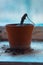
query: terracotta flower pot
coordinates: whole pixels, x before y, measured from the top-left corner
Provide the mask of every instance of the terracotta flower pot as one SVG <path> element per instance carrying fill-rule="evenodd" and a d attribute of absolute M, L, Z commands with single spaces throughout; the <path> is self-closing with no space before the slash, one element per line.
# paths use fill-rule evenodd
<path fill-rule="evenodd" d="M 25 24 L 21 25 L 17 24 L 8 24 L 7 26 L 6 24 L 6 29 L 8 36 L 9 43 L 11 48 L 20 48 L 24 49 L 29 48 L 31 43 L 32 37 L 32 33 L 34 26 L 35 25 L 29 24 Z"/>

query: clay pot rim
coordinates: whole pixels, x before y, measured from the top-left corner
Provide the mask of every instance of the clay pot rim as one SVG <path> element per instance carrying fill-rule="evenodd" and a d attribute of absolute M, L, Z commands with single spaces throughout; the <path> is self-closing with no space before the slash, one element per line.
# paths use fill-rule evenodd
<path fill-rule="evenodd" d="M 16 27 L 27 26 L 35 26 L 32 24 L 22 24 L 24 25 L 16 24 L 7 24 L 6 27 Z"/>

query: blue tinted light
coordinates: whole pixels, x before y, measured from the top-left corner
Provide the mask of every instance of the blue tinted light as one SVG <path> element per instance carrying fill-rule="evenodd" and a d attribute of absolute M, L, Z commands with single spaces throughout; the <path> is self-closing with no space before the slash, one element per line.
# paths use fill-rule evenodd
<path fill-rule="evenodd" d="M 36 24 L 41 24 L 42 26 L 43 22 L 43 0 L 0 0 L 0 25 L 4 25 L 1 23 L 5 23 L 3 24 L 5 25 L 9 23 L 20 23 L 22 15 L 25 13 L 27 13 L 29 18 Z M 28 22 L 28 21 L 29 20 L 25 21 Z"/>

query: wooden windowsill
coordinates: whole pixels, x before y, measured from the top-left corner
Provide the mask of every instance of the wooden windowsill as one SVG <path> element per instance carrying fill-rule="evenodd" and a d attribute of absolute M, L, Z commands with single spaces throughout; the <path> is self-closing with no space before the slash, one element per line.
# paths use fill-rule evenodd
<path fill-rule="evenodd" d="M 2 42 L 0 42 L 0 64 L 2 62 L 6 63 L 7 61 L 8 65 L 10 63 L 16 63 L 14 62 L 18 63 L 16 62 L 21 63 L 19 62 L 24 63 L 43 63 L 43 41 L 40 42 L 36 41 L 32 41 L 31 44 L 31 49 L 33 49 L 33 51 L 25 54 L 15 55 L 10 54 L 12 53 L 5 53 L 5 49 L 3 49 L 3 47 L 6 48 L 8 45 L 9 47 L 9 42 L 7 41 L 8 42 L 4 41 Z M 8 64 L 8 62 L 9 62 L 9 63 Z"/>

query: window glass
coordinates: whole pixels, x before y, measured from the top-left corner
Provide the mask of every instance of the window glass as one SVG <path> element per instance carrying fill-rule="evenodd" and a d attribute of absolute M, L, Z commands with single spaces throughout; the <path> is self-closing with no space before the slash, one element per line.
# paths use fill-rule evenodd
<path fill-rule="evenodd" d="M 21 18 L 24 13 L 27 13 L 29 17 L 35 24 L 39 26 L 39 25 L 43 26 L 43 0 L 0 0 L 0 24 L 1 26 L 5 25 L 9 23 L 9 24 L 12 23 L 20 23 Z M 29 20 L 24 21 L 27 23 L 29 23 Z"/>

